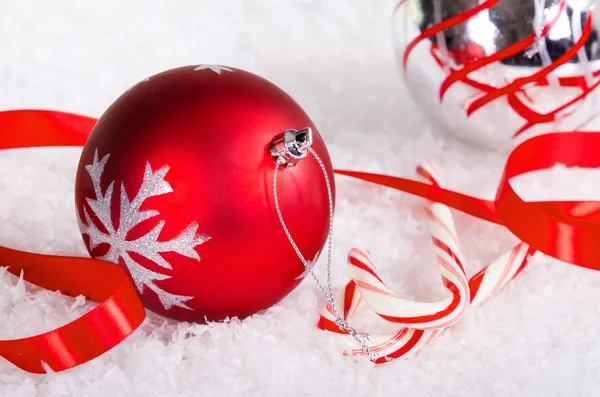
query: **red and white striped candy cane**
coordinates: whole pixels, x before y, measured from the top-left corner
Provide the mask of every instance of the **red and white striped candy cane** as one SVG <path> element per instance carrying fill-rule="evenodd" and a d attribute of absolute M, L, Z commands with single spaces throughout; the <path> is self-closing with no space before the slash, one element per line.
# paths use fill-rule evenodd
<path fill-rule="evenodd" d="M 470 294 L 470 304 L 476 306 L 480 304 L 494 292 L 500 289 L 521 272 L 528 262 L 529 256 L 533 251 L 527 245 L 520 243 L 507 253 L 501 256 L 487 267 L 476 274 L 469 280 L 468 287 Z M 402 327 L 392 334 L 370 335 L 370 343 L 369 347 L 374 363 L 381 364 L 414 353 L 448 327 L 449 325 L 436 329 L 420 329 L 412 324 L 407 327 Z M 343 308 L 344 319 L 349 320 L 362 308 L 371 304 L 364 299 L 363 294 L 365 290 L 359 288 L 357 280 L 353 279 L 335 296 L 336 306 Z M 329 306 L 322 311 L 318 325 L 320 329 L 339 334 L 349 346 L 354 339 L 335 325 L 335 318 Z M 358 259 L 364 260 L 364 265 L 374 272 L 372 276 L 381 280 L 375 269 L 373 262 L 369 253 L 355 248 L 349 255 L 349 265 L 352 271 Z M 439 202 L 430 205 L 429 217 L 431 229 L 435 231 L 444 224 L 448 226 L 454 226 L 446 223 L 449 218 L 432 219 L 435 214 L 440 214 L 439 210 L 433 210 L 432 206 L 440 206 Z M 430 165 L 418 169 L 419 174 L 435 182 L 431 171 L 435 169 Z M 362 355 L 367 354 L 360 349 L 349 349 L 344 352 L 345 355 Z M 450 290 L 455 294 L 459 293 L 456 286 L 450 286 Z M 447 227 L 450 231 L 455 230 L 451 227 Z"/>
<path fill-rule="evenodd" d="M 478 306 L 486 299 L 505 285 L 522 271 L 527 264 L 529 257 L 533 252 L 527 245 L 520 243 L 511 250 L 501 256 L 484 269 L 479 272 L 470 279 L 469 283 L 471 291 L 471 306 Z M 445 329 L 431 330 L 424 330 L 402 327 L 394 333 L 386 334 L 369 334 L 370 343 L 369 348 L 376 364 L 382 364 L 395 359 L 406 356 L 416 352 Z M 341 292 L 336 295 L 335 300 L 337 307 L 343 308 L 344 319 L 348 321 L 362 308 L 368 307 L 357 288 L 355 283 L 352 279 Z M 354 341 L 352 337 L 338 328 L 335 323 L 335 319 L 328 306 L 322 311 L 318 326 L 321 330 L 339 334 L 345 345 L 350 347 Z M 349 349 L 344 352 L 345 355 L 362 355 L 366 354 L 360 349 Z"/>
<path fill-rule="evenodd" d="M 442 279 L 447 290 L 447 295 L 441 300 L 434 302 L 417 302 L 399 297 L 387 287 L 378 273 L 370 256 L 362 250 L 352 250 L 349 256 L 350 273 L 362 298 L 367 302 L 373 311 L 386 320 L 406 327 L 426 330 L 443 328 L 451 325 L 460 320 L 467 310 L 470 300 L 470 294 L 467 276 L 465 272 L 457 234 L 452 215 L 448 206 L 437 203 L 431 203 L 427 208 L 429 227 L 441 272 Z M 430 163 L 418 168 L 417 173 L 434 184 L 439 184 L 439 177 L 433 165 Z"/>

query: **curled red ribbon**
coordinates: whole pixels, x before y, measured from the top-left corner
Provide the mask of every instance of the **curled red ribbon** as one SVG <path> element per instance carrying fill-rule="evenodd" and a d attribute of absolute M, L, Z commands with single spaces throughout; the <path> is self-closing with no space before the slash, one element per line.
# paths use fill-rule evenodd
<path fill-rule="evenodd" d="M 526 202 L 517 195 L 510 185 L 510 179 L 529 172 L 550 168 L 559 163 L 569 167 L 595 168 L 600 166 L 600 133 L 569 132 L 547 134 L 529 139 L 514 149 L 507 161 L 495 201 L 484 200 L 409 179 L 352 171 L 336 170 L 337 174 L 344 175 L 386 186 L 444 204 L 478 218 L 506 226 L 510 231 L 533 249 L 566 262 L 600 271 L 600 201 Z M 104 353 L 121 342 L 139 326 L 145 317 L 145 312 L 134 287 L 126 273 L 119 266 L 94 259 L 33 254 L 0 247 L 0 266 L 9 266 L 9 271 L 17 276 L 24 270 L 24 279 L 46 289 L 55 290 L 71 296 L 84 295 L 87 299 L 101 303 L 83 317 L 53 331 L 25 339 L 0 341 L 0 355 L 25 371 L 44 374 L 43 361 L 54 371 L 61 371 L 86 362 Z M 0 149 L 49 146 L 83 146 L 96 119 L 62 112 L 34 110 L 0 111 Z"/>
<path fill-rule="evenodd" d="M 547 169 L 559 164 L 569 167 L 593 168 L 600 167 L 600 157 L 597 153 L 600 148 L 600 133 L 592 132 L 564 132 L 541 135 L 530 139 L 517 146 L 508 157 L 494 202 L 465 195 L 449 190 L 407 179 L 359 172 L 337 170 L 336 173 L 349 176 L 389 187 L 447 205 L 460 211 L 481 219 L 503 225 L 521 240 L 537 251 L 572 264 L 600 271 L 600 201 L 527 202 L 520 198 L 510 185 L 510 180 L 526 173 Z"/>
<path fill-rule="evenodd" d="M 21 369 L 34 373 L 46 373 L 43 363 L 56 372 L 68 369 L 86 362 L 106 352 L 123 341 L 142 323 L 146 314 L 137 293 L 126 272 L 115 264 L 88 258 L 42 255 L 0 247 L 0 266 L 7 266 L 11 273 L 18 276 L 23 272 L 23 279 L 44 288 L 75 297 L 81 295 L 100 304 L 82 317 L 55 330 L 31 337 L 14 340 L 0 340 L 0 355 Z M 0 149 L 49 146 L 82 146 L 95 123 L 95 119 L 60 112 L 23 110 L 19 111 L 0 112 Z"/>

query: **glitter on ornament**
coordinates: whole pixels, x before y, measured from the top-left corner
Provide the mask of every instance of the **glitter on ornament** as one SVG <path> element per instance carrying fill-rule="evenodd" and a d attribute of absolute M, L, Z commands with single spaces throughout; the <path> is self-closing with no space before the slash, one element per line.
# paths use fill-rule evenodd
<path fill-rule="evenodd" d="M 119 224 L 116 231 L 111 218 L 111 202 L 114 189 L 114 180 L 103 194 L 101 187 L 101 179 L 110 154 L 105 155 L 100 161 L 96 150 L 92 164 L 85 166 L 94 186 L 96 199 L 86 199 L 88 205 L 107 232 L 101 230 L 94 224 L 85 206 L 83 210 L 85 221 L 84 223 L 77 212 L 81 233 L 89 236 L 91 250 L 102 244 L 110 244 L 110 250 L 99 258 L 117 264 L 121 258 L 129 271 L 139 292 L 143 293 L 144 285 L 156 293 L 166 311 L 175 306 L 191 310 L 185 303 L 194 297 L 172 294 L 157 286 L 155 282 L 171 278 L 171 276 L 149 270 L 134 260 L 129 253 L 139 254 L 166 269 L 172 269 L 172 265 L 159 254 L 163 252 L 171 252 L 200 261 L 200 257 L 194 248 L 211 239 L 209 235 L 197 235 L 198 224 L 194 221 L 174 239 L 166 241 L 158 241 L 158 237 L 165 224 L 164 220 L 159 221 L 150 232 L 134 240 L 127 240 L 128 233 L 136 226 L 149 219 L 160 215 L 157 210 L 139 211 L 146 198 L 172 193 L 172 187 L 164 178 L 170 168 L 166 166 L 154 172 L 147 162 L 141 187 L 134 199 L 130 201 L 124 186 L 121 186 Z"/>
<path fill-rule="evenodd" d="M 126 92 L 128 92 L 132 90 L 132 89 L 145 82 L 151 81 L 149 77 L 147 77 L 142 80 L 139 81 L 127 89 Z"/>
<path fill-rule="evenodd" d="M 302 280 L 307 277 L 310 273 L 310 272 L 314 267 L 318 259 L 321 254 L 321 250 L 319 250 L 316 254 L 314 258 L 312 260 L 308 261 L 308 267 L 294 280 Z"/>
<path fill-rule="evenodd" d="M 216 73 L 219 74 L 224 71 L 225 72 L 232 72 L 234 71 L 230 68 L 224 66 L 216 65 L 200 65 L 194 69 L 194 71 L 209 70 L 211 70 Z"/>

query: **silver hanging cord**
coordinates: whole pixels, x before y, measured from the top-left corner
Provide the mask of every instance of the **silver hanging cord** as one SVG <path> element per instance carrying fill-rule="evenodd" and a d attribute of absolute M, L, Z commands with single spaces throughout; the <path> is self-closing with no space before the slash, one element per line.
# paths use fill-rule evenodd
<path fill-rule="evenodd" d="M 282 227 L 293 248 L 307 270 L 316 282 L 331 308 L 336 319 L 335 323 L 340 329 L 349 333 L 360 345 L 362 350 L 373 360 L 375 359 L 367 343 L 369 339 L 368 335 L 357 331 L 352 327 L 340 316 L 335 303 L 333 292 L 331 277 L 333 233 L 333 197 L 330 180 L 324 163 L 311 146 L 312 142 L 312 132 L 309 127 L 302 130 L 288 130 L 273 139 L 270 150 L 271 155 L 277 159 L 274 172 L 273 185 L 275 207 Z M 283 218 L 279 203 L 277 192 L 277 178 L 280 166 L 293 167 L 301 160 L 307 157 L 308 153 L 312 154 L 319 164 L 325 179 L 327 189 L 329 206 L 329 226 L 327 256 L 327 291 L 323 286 L 314 273 L 311 266 L 304 257 L 297 246 L 288 229 Z"/>

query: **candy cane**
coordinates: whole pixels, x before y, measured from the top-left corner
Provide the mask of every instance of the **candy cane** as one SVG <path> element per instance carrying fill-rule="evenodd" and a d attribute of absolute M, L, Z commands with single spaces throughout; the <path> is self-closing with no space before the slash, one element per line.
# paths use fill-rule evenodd
<path fill-rule="evenodd" d="M 369 254 L 361 250 L 352 250 L 349 256 L 350 273 L 361 296 L 377 314 L 386 320 L 405 327 L 432 330 L 449 326 L 460 320 L 469 306 L 470 294 L 467 276 L 464 269 L 462 256 L 452 215 L 448 207 L 438 203 L 433 203 L 428 206 L 429 227 L 442 277 L 447 293 L 444 298 L 436 302 L 416 302 L 399 297 L 389 290 L 379 275 Z M 433 164 L 428 164 L 417 169 L 420 175 L 434 184 L 439 184 L 439 178 Z"/>
<path fill-rule="evenodd" d="M 520 243 L 479 272 L 469 280 L 470 300 L 471 306 L 477 306 L 519 274 L 527 264 L 530 256 L 534 251 L 524 244 Z M 401 357 L 405 357 L 416 352 L 446 329 L 449 325 L 441 328 L 428 330 L 418 329 L 414 326 L 402 327 L 392 334 L 384 334 L 370 335 L 370 350 L 374 364 L 382 364 Z M 369 305 L 363 296 L 363 291 L 358 286 L 356 280 L 351 280 L 335 297 L 336 306 L 342 308 L 345 321 L 351 318 L 362 308 Z M 342 341 L 349 346 L 353 339 L 335 325 L 335 318 L 330 307 L 325 307 L 321 314 L 318 327 L 329 332 L 341 334 Z M 352 269 L 357 258 L 365 259 L 369 267 L 380 280 L 369 252 L 355 249 L 349 253 L 349 264 Z M 435 169 L 431 166 L 418 168 L 419 173 L 434 183 Z M 432 230 L 445 224 L 448 230 L 452 230 L 453 223 L 447 224 L 448 217 L 442 222 L 432 220 L 433 210 L 430 210 L 430 224 Z M 362 355 L 366 354 L 362 349 L 349 349 L 344 351 L 344 355 Z M 449 287 L 456 293 L 456 287 Z M 430 206 L 440 206 L 435 203 Z"/>

